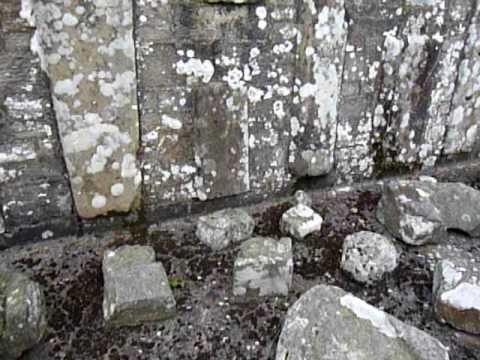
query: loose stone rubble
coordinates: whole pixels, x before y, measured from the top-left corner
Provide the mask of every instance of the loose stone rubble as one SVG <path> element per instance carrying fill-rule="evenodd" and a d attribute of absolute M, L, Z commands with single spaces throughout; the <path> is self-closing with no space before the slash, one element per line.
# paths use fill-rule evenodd
<path fill-rule="evenodd" d="M 258 237 L 254 237 L 242 244 L 234 265 L 234 276 L 233 293 L 237 296 L 243 296 L 250 292 L 258 293 L 259 296 L 274 295 L 287 295 L 291 286 L 293 273 L 293 265 L 292 242 L 291 238 L 284 238 L 277 240 L 270 238 Z"/>
<path fill-rule="evenodd" d="M 391 181 L 385 185 L 383 197 L 381 201 L 380 219 L 392 235 L 411 245 L 422 245 L 428 243 L 439 243 L 445 241 L 447 229 L 460 230 L 472 236 L 480 236 L 480 192 L 466 185 L 459 183 L 437 183 L 430 181 Z"/>
<path fill-rule="evenodd" d="M 215 251 L 224 249 L 233 244 L 236 244 L 251 237 L 253 233 L 255 225 L 254 219 L 243 209 L 226 209 L 208 215 L 199 217 L 197 224 L 196 235 L 201 242 L 207 245 Z"/>
<path fill-rule="evenodd" d="M 344 241 L 341 265 L 342 269 L 353 277 L 356 281 L 364 283 L 370 283 L 380 279 L 386 272 L 391 272 L 397 267 L 399 255 L 393 243 L 387 237 L 371 232 L 364 231 L 347 236 Z"/>
<path fill-rule="evenodd" d="M 283 214 L 280 223 L 281 232 L 293 236 L 296 240 L 301 240 L 313 232 L 321 230 L 323 218 L 311 208 L 302 204 L 300 204 L 291 208 Z"/>
<path fill-rule="evenodd" d="M 174 315 L 176 306 L 175 300 L 169 285 L 168 279 L 162 264 L 155 261 L 155 253 L 152 247 L 146 246 L 123 246 L 115 250 L 108 250 L 104 255 L 103 263 L 104 291 L 103 311 L 105 320 L 108 325 L 116 327 L 123 326 L 135 326 L 148 321 L 164 320 Z"/>
<path fill-rule="evenodd" d="M 334 360 L 372 359 L 411 360 L 415 359 L 430 360 L 449 360 L 448 350 L 440 342 L 421 330 L 410 326 L 374 307 L 337 287 L 322 285 L 318 285 L 306 292 L 289 310 L 280 337 L 276 354 L 276 360 L 299 360 L 303 359 L 318 360 L 336 359 Z"/>
<path fill-rule="evenodd" d="M 457 259 L 442 260 L 438 262 L 435 269 L 433 291 L 434 305 L 436 314 L 440 321 L 445 322 L 460 330 L 476 334 L 480 334 L 480 272 L 479 263 L 470 261 L 471 259 L 465 258 Z"/>
<path fill-rule="evenodd" d="M 7 360 L 20 358 L 21 354 L 39 342 L 43 337 L 46 331 L 47 326 L 46 313 L 46 306 L 43 292 L 38 284 L 32 281 L 22 274 L 14 272 L 0 272 L 0 358 Z"/>

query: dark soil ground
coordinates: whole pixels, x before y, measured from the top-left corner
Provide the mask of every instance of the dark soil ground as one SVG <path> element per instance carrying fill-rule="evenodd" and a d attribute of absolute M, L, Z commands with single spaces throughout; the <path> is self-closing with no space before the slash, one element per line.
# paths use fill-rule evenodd
<path fill-rule="evenodd" d="M 314 285 L 324 283 L 339 286 L 408 323 L 423 329 L 449 346 L 452 360 L 480 359 L 480 338 L 465 335 L 435 321 L 432 306 L 432 261 L 427 248 L 411 248 L 398 244 L 403 251 L 400 268 L 373 286 L 359 285 L 344 275 L 340 269 L 341 246 L 346 235 L 362 230 L 385 232 L 375 219 L 374 214 L 380 195 L 370 191 L 352 191 L 348 192 L 322 192 L 314 195 L 314 206 L 325 219 L 322 231 L 312 235 L 302 242 L 294 242 L 295 270 L 293 287 L 288 297 L 234 298 L 231 293 L 233 264 L 237 249 L 233 248 L 226 251 L 214 253 L 197 241 L 194 235 L 194 219 L 169 222 L 154 228 L 114 233 L 98 238 L 66 239 L 10 249 L 0 253 L 0 266 L 26 272 L 45 288 L 48 310 L 48 333 L 44 341 L 22 358 L 29 359 L 274 359 L 276 345 L 287 309 L 303 293 Z M 153 246 L 168 272 L 177 302 L 177 316 L 171 320 L 127 329 L 106 329 L 102 317 L 103 283 L 101 268 L 102 253 L 108 248 L 114 248 L 123 244 L 148 244 Z M 290 205 L 287 201 L 271 205 L 262 205 L 252 209 L 257 221 L 256 235 L 280 237 L 278 223 L 281 215 Z M 474 254 L 480 254 L 480 239 L 463 239 L 460 246 Z"/>

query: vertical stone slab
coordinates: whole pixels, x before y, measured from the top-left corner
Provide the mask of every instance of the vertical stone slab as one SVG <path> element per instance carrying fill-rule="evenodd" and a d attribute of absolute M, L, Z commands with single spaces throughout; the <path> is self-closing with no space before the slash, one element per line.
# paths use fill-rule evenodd
<path fill-rule="evenodd" d="M 297 52 L 297 77 L 294 84 L 298 87 L 298 93 L 295 100 L 298 104 L 298 111 L 296 118 L 298 131 L 291 146 L 290 167 L 297 176 L 319 176 L 329 174 L 334 166 L 334 152 L 336 137 L 338 106 L 341 89 L 345 47 L 347 36 L 347 23 L 345 17 L 344 1 L 321 0 L 323 1 L 301 1 L 299 12 L 301 39 Z"/>
<path fill-rule="evenodd" d="M 345 3 L 346 9 L 350 19 L 347 43 L 345 49 L 344 65 L 341 98 L 338 112 L 337 131 L 335 154 L 337 182 L 350 182 L 371 177 L 374 173 L 376 164 L 375 153 L 376 143 L 381 141 L 383 134 L 381 130 L 384 126 L 383 107 L 376 105 L 381 87 L 382 71 L 382 48 L 384 40 L 383 33 L 398 23 L 398 17 L 395 13 L 401 4 L 402 0 L 393 0 L 386 2 L 381 2 L 373 0 L 358 2 L 349 1 Z"/>
<path fill-rule="evenodd" d="M 432 90 L 435 86 L 433 74 L 438 64 L 443 40 L 442 36 L 446 5 L 444 0 L 436 0 L 428 2 L 417 0 L 408 0 L 397 14 L 405 19 L 401 26 L 393 27 L 385 33 L 383 73 L 383 91 L 380 97 L 380 103 L 383 108 L 387 124 L 383 146 L 383 154 L 386 160 L 387 166 L 416 166 L 422 163 L 419 154 L 429 114 Z M 436 105 L 443 100 L 437 98 L 432 100 Z"/>
<path fill-rule="evenodd" d="M 296 22 L 297 9 L 295 0 L 279 0 L 262 3 L 252 8 L 249 15 L 250 21 L 250 30 L 247 34 L 249 42 L 246 46 L 242 58 L 244 63 L 242 83 L 249 103 L 249 117 L 250 177 L 250 187 L 253 194 L 266 196 L 272 193 L 277 193 L 285 189 L 293 180 L 288 167 L 289 146 L 291 137 L 290 127 L 292 116 L 296 50 L 299 32 Z M 238 69 L 242 69 L 241 62 Z"/>
<path fill-rule="evenodd" d="M 195 91 L 195 104 L 194 121 L 195 133 L 194 142 L 196 163 L 199 168 L 199 181 L 197 185 L 197 191 L 205 198 L 209 199 L 243 193 L 249 191 L 249 178 L 248 119 L 248 105 L 245 97 L 240 93 L 230 92 L 226 84 L 218 83 L 212 83 L 208 86 L 200 86 Z"/>
<path fill-rule="evenodd" d="M 419 152 L 419 159 L 425 166 L 430 167 L 434 166 L 442 154 L 447 127 L 451 120 L 451 115 L 450 115 L 455 87 L 458 79 L 460 63 L 466 40 L 467 26 L 471 19 L 472 5 L 471 1 L 459 0 L 453 0 L 446 3 L 447 8 L 445 12 L 445 22 L 444 27 L 448 31 L 443 31 L 438 33 L 437 37 L 440 43 L 440 49 L 435 66 L 432 70 L 432 88 L 427 115 L 425 120 L 426 124 L 422 141 L 418 144 Z"/>
<path fill-rule="evenodd" d="M 48 0 L 25 0 L 27 4 L 33 5 L 33 22 L 37 29 L 31 48 L 39 54 L 43 67 L 50 79 L 54 106 L 65 160 L 70 177 L 70 182 L 78 214 L 84 218 L 92 218 L 113 211 L 126 212 L 133 208 L 140 193 L 141 173 L 137 165 L 137 153 L 139 145 L 139 124 L 136 95 L 135 52 L 133 38 L 133 12 L 131 0 Z M 29 6 L 24 6 L 25 12 L 30 11 Z"/>
<path fill-rule="evenodd" d="M 447 127 L 444 146 L 444 154 L 451 155 L 471 152 L 474 148 L 475 144 L 479 142 L 478 138 L 479 134 L 478 128 L 480 124 L 480 84 L 479 80 L 480 76 L 480 3 L 477 1 L 471 10 L 472 18 L 467 30 L 467 35 L 460 65 L 458 69 L 458 75 L 455 92 L 452 103 L 450 115 L 447 122 Z M 468 2 L 464 5 L 468 7 Z"/>

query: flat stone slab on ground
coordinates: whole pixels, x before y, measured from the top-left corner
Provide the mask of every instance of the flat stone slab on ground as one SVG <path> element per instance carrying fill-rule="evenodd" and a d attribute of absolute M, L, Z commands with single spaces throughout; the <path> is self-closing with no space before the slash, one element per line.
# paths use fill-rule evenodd
<path fill-rule="evenodd" d="M 440 321 L 445 322 L 460 330 L 480 335 L 480 261 L 473 262 L 468 258 L 458 259 L 451 258 L 438 262 L 435 268 L 434 277 L 433 295 L 435 311 L 436 315 Z"/>
<path fill-rule="evenodd" d="M 356 280 L 363 283 L 370 283 L 381 279 L 384 274 L 392 271 L 397 267 L 399 255 L 392 241 L 384 236 L 371 232 L 363 231 L 347 236 L 344 241 L 341 264 L 342 269 L 348 273 Z"/>
<path fill-rule="evenodd" d="M 401 360 L 449 360 L 448 350 L 437 340 L 421 330 L 408 325 L 339 288 L 331 286 L 320 285 L 308 290 L 289 310 L 280 337 L 277 348 L 276 360 L 299 360 L 303 359 L 316 360 L 367 360 L 378 359 Z"/>
<path fill-rule="evenodd" d="M 255 225 L 254 219 L 243 209 L 226 209 L 211 214 L 199 217 L 197 226 L 196 235 L 201 242 L 207 245 L 212 249 L 216 251 L 226 248 L 232 244 L 236 244 L 251 237 L 253 233 Z"/>
<path fill-rule="evenodd" d="M 447 229 L 460 230 L 472 236 L 480 236 L 480 191 L 460 183 L 441 183 L 430 181 L 402 181 L 392 181 L 386 184 L 380 206 L 379 219 L 386 227 L 392 235 L 410 245 L 422 245 L 428 243 L 439 243 L 445 241 Z"/>
<path fill-rule="evenodd" d="M 5 360 L 16 359 L 24 352 L 40 341 L 47 330 L 46 310 L 44 295 L 39 285 L 28 278 L 23 274 L 11 272 L 0 272 L 0 358 Z"/>
<path fill-rule="evenodd" d="M 321 216 L 309 207 L 302 204 L 300 204 L 291 208 L 282 215 L 280 226 L 283 233 L 293 236 L 296 239 L 300 240 L 304 238 L 308 235 L 316 231 L 320 231 L 322 226 L 323 220 Z"/>
<path fill-rule="evenodd" d="M 292 242 L 290 238 L 284 238 L 277 240 L 271 238 L 255 237 L 241 244 L 240 252 L 235 261 L 234 268 L 234 295 L 239 296 L 246 295 L 250 290 L 254 291 L 258 291 L 259 295 L 263 296 L 276 294 L 281 295 L 287 295 L 292 283 L 293 267 Z"/>
<path fill-rule="evenodd" d="M 153 248 L 146 246 L 123 246 L 114 251 L 107 251 L 104 256 L 103 265 L 103 270 L 105 286 L 103 307 L 104 317 L 108 325 L 115 326 L 135 326 L 145 322 L 163 320 L 174 315 L 176 304 L 164 267 L 160 262 L 155 262 L 155 254 Z"/>

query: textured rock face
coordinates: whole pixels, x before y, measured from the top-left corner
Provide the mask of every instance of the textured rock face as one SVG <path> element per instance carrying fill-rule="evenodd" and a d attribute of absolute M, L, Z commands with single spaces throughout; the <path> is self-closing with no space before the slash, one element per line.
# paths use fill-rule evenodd
<path fill-rule="evenodd" d="M 104 256 L 103 267 L 103 273 L 105 286 L 103 308 L 105 320 L 109 326 L 135 326 L 150 321 L 163 320 L 174 315 L 176 303 L 169 285 L 168 279 L 162 264 L 155 261 L 155 253 L 151 247 L 131 246 L 124 246 L 114 251 L 107 251 Z"/>
<path fill-rule="evenodd" d="M 434 275 L 434 283 L 433 290 L 435 311 L 439 320 L 443 321 L 460 330 L 476 334 L 480 334 L 480 272 L 478 268 L 478 263 L 470 261 L 466 259 L 457 259 L 443 260 L 437 263 Z"/>
<path fill-rule="evenodd" d="M 198 219 L 196 235 L 201 242 L 207 245 L 214 250 L 221 250 L 233 244 L 236 244 L 251 237 L 253 233 L 255 225 L 254 219 L 245 211 L 241 209 L 226 209 L 206 216 L 202 216 Z"/>
<path fill-rule="evenodd" d="M 405 1 L 343 0 L 274 0 L 265 2 L 241 0 L 136 1 L 118 0 L 2 0 L 0 10 L 0 197 L 9 237 L 2 237 L 0 246 L 8 246 L 20 239 L 43 239 L 69 231 L 75 233 L 76 219 L 132 210 L 140 199 L 146 219 L 157 221 L 167 207 L 177 214 L 202 207 L 197 201 L 251 199 L 283 191 L 303 177 L 323 177 L 341 184 L 416 168 L 434 166 L 440 160 L 476 158 L 480 148 L 478 121 L 479 3 L 472 0 Z"/>
<path fill-rule="evenodd" d="M 381 235 L 370 232 L 363 231 L 346 237 L 344 241 L 341 265 L 342 269 L 348 273 L 356 280 L 363 283 L 369 283 L 381 279 L 386 272 L 391 272 L 397 267 L 399 255 L 393 243 L 387 238 Z"/>
<path fill-rule="evenodd" d="M 470 187 L 460 183 L 437 183 L 429 181 L 392 181 L 385 186 L 384 195 L 381 202 L 382 211 L 382 220 L 389 231 L 396 237 L 411 245 L 421 245 L 427 243 L 440 242 L 445 238 L 447 229 L 454 229 L 463 231 L 472 236 L 478 236 L 480 231 L 480 192 Z"/>
<path fill-rule="evenodd" d="M 282 232 L 290 235 L 299 240 L 304 239 L 308 235 L 315 231 L 320 231 L 323 221 L 322 217 L 309 207 L 301 204 L 291 208 L 283 214 L 280 223 L 280 227 Z"/>
<path fill-rule="evenodd" d="M 44 295 L 38 284 L 30 280 L 22 274 L 7 272 L 0 272 L 0 317 L 0 352 L 3 360 L 15 359 L 19 358 L 21 354 L 41 340 L 45 333 L 47 327 L 45 303 Z"/>
<path fill-rule="evenodd" d="M 67 2 L 34 0 L 32 9 L 24 10 L 37 29 L 32 42 L 32 50 L 38 52 L 43 70 L 47 73 L 51 83 L 52 97 L 65 159 L 70 178 L 70 183 L 77 210 L 81 217 L 90 218 L 113 211 L 130 211 L 139 193 L 142 175 L 137 167 L 137 154 L 139 143 L 139 125 L 136 95 L 136 77 L 132 3 L 126 0 L 90 1 L 75 0 Z"/>
<path fill-rule="evenodd" d="M 276 356 L 276 360 L 298 360 L 303 359 L 320 360 L 329 359 L 348 360 L 354 358 L 360 360 L 376 359 L 409 360 L 419 359 L 426 360 L 436 359 L 449 360 L 448 351 L 441 343 L 424 332 L 408 325 L 336 287 L 320 285 L 313 288 L 306 293 L 289 309 L 278 344 Z"/>
<path fill-rule="evenodd" d="M 239 296 L 245 295 L 250 291 L 257 292 L 260 296 L 273 295 L 287 295 L 292 282 L 293 270 L 292 240 L 288 238 L 283 238 L 279 240 L 268 238 L 258 237 L 254 237 L 241 245 L 239 254 L 235 260 L 234 269 L 234 280 L 233 291 L 234 295 Z"/>

